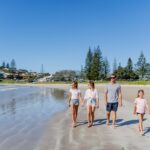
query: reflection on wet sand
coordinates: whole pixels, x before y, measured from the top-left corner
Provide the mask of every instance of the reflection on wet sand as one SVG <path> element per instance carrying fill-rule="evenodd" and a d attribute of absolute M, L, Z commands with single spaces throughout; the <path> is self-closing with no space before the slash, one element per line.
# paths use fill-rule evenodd
<path fill-rule="evenodd" d="M 1 124 L 0 129 L 0 150 L 9 150 L 7 149 L 16 150 L 27 150 L 34 149 L 34 147 L 37 143 L 43 132 L 44 128 L 49 120 L 55 112 L 65 109 L 64 96 L 65 91 L 63 90 L 46 88 L 28 87 L 16 87 L 12 90 L 9 88 L 8 92 L 6 86 L 3 87 L 0 87 L 1 91 L 0 92 L 0 120 Z M 1 89 L 5 87 L 5 91 Z"/>

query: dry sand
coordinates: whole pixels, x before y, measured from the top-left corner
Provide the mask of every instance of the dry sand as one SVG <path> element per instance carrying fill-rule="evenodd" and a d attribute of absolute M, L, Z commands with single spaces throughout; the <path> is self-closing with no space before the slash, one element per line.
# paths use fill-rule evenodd
<path fill-rule="evenodd" d="M 113 150 L 139 150 L 141 149 L 146 150 L 150 150 L 150 115 L 145 115 L 144 125 L 145 133 L 142 137 L 137 130 L 137 122 L 138 124 L 137 116 L 133 114 L 133 102 L 136 95 L 138 89 L 144 89 L 146 93 L 145 97 L 150 100 L 150 95 L 148 95 L 150 90 L 150 86 L 130 86 L 126 85 L 122 86 L 122 89 L 124 98 L 123 107 L 119 109 L 117 122 L 117 126 L 114 130 L 110 125 L 109 129 L 106 125 L 105 113 L 106 114 L 104 102 L 103 97 L 103 93 L 106 85 L 96 85 L 101 94 L 100 95 L 101 102 L 100 100 L 100 108 L 96 110 L 96 114 L 94 126 L 91 128 L 87 128 L 86 109 L 85 107 L 80 107 L 79 112 L 77 127 L 72 129 L 71 124 L 71 113 L 69 109 L 64 112 L 58 114 L 52 119 L 50 121 L 46 129 L 45 128 L 45 133 L 41 139 L 35 150 L 84 150 L 82 149 L 89 150 L 108 150 L 112 149 Z M 67 85 L 48 85 L 49 87 L 58 88 L 63 88 L 65 89 L 70 87 Z M 85 88 L 85 85 L 80 85 L 80 88 Z"/>

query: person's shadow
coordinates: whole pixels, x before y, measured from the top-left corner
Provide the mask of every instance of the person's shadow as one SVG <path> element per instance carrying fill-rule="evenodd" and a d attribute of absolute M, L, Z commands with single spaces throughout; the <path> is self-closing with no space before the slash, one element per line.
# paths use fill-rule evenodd
<path fill-rule="evenodd" d="M 145 129 L 147 130 L 144 132 L 144 136 L 150 132 L 150 127 L 146 127 Z"/>
<path fill-rule="evenodd" d="M 97 126 L 106 124 L 106 119 L 105 118 L 103 119 L 95 119 L 94 122 L 93 126 Z M 86 119 L 85 121 L 77 122 L 76 128 L 77 127 L 82 126 L 88 124 L 88 122 Z M 122 119 L 118 119 L 117 118 L 116 123 L 122 122 L 124 120 Z M 112 123 L 112 121 L 109 122 Z"/>
<path fill-rule="evenodd" d="M 120 126 L 124 126 L 129 125 L 138 124 L 139 120 L 137 119 L 133 120 L 129 120 L 118 124 L 118 128 Z M 146 119 L 143 119 L 144 122 Z"/>
<path fill-rule="evenodd" d="M 99 125 L 106 124 L 106 119 L 95 119 L 94 122 L 93 126 L 98 126 Z M 77 122 L 76 128 L 77 127 L 82 126 L 88 124 L 88 121 L 86 119 L 85 121 Z"/>
<path fill-rule="evenodd" d="M 82 126 L 87 124 L 88 122 L 86 120 L 84 121 L 77 122 L 76 128 L 77 127 Z"/>
<path fill-rule="evenodd" d="M 98 119 L 94 121 L 94 125 L 93 126 L 103 125 L 106 124 L 106 119 Z M 122 119 L 118 119 L 117 118 L 116 123 L 122 122 L 124 120 Z M 112 120 L 109 122 L 112 123 Z"/>
<path fill-rule="evenodd" d="M 93 126 L 96 126 L 106 124 L 106 119 L 95 119 L 94 122 Z"/>

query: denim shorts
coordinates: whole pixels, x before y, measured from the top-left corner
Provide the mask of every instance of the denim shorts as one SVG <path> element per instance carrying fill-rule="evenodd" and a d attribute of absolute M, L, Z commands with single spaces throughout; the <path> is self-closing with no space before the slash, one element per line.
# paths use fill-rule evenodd
<path fill-rule="evenodd" d="M 93 99 L 91 98 L 87 100 L 87 105 L 90 106 L 88 105 L 95 106 L 96 106 L 96 99 Z"/>
<path fill-rule="evenodd" d="M 110 112 L 112 111 L 117 112 L 118 108 L 118 102 L 114 103 L 107 103 L 106 109 L 109 113 Z"/>
<path fill-rule="evenodd" d="M 71 102 L 72 105 L 79 105 L 79 99 L 72 99 Z"/>

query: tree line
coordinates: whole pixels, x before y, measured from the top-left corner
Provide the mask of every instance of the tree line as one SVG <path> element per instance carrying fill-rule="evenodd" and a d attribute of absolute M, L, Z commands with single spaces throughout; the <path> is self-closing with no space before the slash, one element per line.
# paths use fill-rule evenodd
<path fill-rule="evenodd" d="M 5 63 L 7 62 L 3 61 L 1 66 L 0 67 L 1 68 L 14 69 L 15 71 L 16 67 L 16 63 L 14 59 L 12 59 L 10 63 Z"/>
<path fill-rule="evenodd" d="M 131 80 L 146 79 L 150 79 L 150 63 L 148 63 L 145 57 L 143 52 L 141 52 L 141 53 L 136 64 L 133 64 L 132 58 L 130 56 L 127 61 L 127 65 L 123 67 L 120 62 L 119 64 L 118 64 L 116 59 L 114 59 L 112 70 L 113 71 L 111 71 L 109 62 L 107 58 L 108 57 L 103 57 L 102 52 L 99 46 L 96 46 L 98 47 L 93 49 L 93 51 L 90 47 L 88 50 L 85 61 L 85 66 L 83 67 L 82 65 L 81 70 L 80 76 L 82 79 L 95 80 L 107 80 L 109 77 L 111 72 L 117 75 L 118 79 L 123 80 Z"/>

